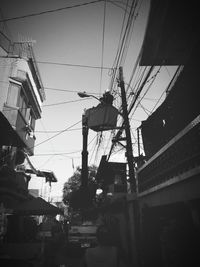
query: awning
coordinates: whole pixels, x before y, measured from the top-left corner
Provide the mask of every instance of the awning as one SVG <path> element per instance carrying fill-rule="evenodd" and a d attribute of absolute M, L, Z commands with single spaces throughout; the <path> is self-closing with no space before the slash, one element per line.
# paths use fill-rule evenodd
<path fill-rule="evenodd" d="M 63 211 L 57 207 L 54 206 L 43 199 L 39 197 L 27 201 L 14 208 L 13 213 L 17 215 L 52 215 L 63 214 Z"/>
<path fill-rule="evenodd" d="M 0 112 L 0 144 L 2 145 L 6 145 L 10 146 L 11 145 L 13 146 L 22 148 L 26 146 L 14 129 L 12 127 L 7 119 L 3 114 L 4 113 Z"/>
<path fill-rule="evenodd" d="M 57 179 L 53 171 L 43 170 L 34 170 L 33 168 L 31 169 L 27 169 L 24 171 L 28 174 L 34 174 L 39 177 L 44 177 L 46 180 L 46 182 L 57 182 Z"/>

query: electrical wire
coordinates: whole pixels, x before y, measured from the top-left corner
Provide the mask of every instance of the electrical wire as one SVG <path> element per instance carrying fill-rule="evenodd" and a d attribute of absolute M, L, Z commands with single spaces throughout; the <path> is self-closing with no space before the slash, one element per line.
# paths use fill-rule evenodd
<path fill-rule="evenodd" d="M 57 133 L 61 131 L 62 130 L 57 130 L 59 131 L 35 131 L 35 133 Z M 66 131 L 71 131 L 82 130 L 82 128 L 74 128 L 76 129 L 70 129 Z"/>
<path fill-rule="evenodd" d="M 44 130 L 47 137 L 48 138 L 50 138 L 48 132 L 47 132 L 43 123 L 42 119 L 39 120 L 42 126 L 42 127 Z M 52 142 L 50 142 L 51 144 L 51 146 L 53 150 L 54 152 L 55 150 Z"/>
<path fill-rule="evenodd" d="M 50 156 L 46 161 L 41 164 L 38 168 L 39 169 L 43 168 L 52 158 L 54 158 L 55 155 L 54 154 Z"/>
<path fill-rule="evenodd" d="M 55 65 L 59 66 L 74 67 L 88 68 L 93 69 L 99 69 L 110 70 L 108 71 L 112 70 L 112 67 L 95 66 L 89 65 L 79 64 L 65 63 L 59 62 L 43 61 L 39 61 L 35 60 L 34 62 L 38 64 Z M 0 58 L 5 58 L 3 59 L 11 58 L 8 56 L 0 56 Z M 19 55 L 18 57 L 14 57 L 17 58 L 21 58 Z"/>
<path fill-rule="evenodd" d="M 96 150 L 94 162 L 98 161 L 97 160 L 97 158 L 100 148 L 100 144 L 101 146 L 102 140 L 103 132 L 98 132 L 97 135 L 98 140 L 96 141 L 98 142 L 97 146 L 97 150 Z"/>
<path fill-rule="evenodd" d="M 151 74 L 154 68 L 154 66 L 151 66 L 148 71 L 143 81 L 142 82 L 141 86 L 139 86 L 139 87 L 134 98 L 134 100 L 129 107 L 128 113 L 130 114 L 130 113 L 136 102 L 139 96 L 147 81 L 147 80 Z"/>
<path fill-rule="evenodd" d="M 154 82 L 158 74 L 159 74 L 162 67 L 163 66 L 160 66 L 155 75 L 153 75 L 148 81 L 147 79 L 147 84 L 150 80 L 152 82 L 150 83 L 142 97 L 140 98 L 133 112 L 133 115 L 136 110 L 139 104 L 141 105 L 141 101 L 143 100 L 145 96 L 152 86 L 152 85 Z M 153 112 L 149 111 L 150 114 L 146 114 L 149 115 Z M 143 109 L 144 111 L 144 108 Z"/>
<path fill-rule="evenodd" d="M 91 148 L 92 152 L 90 157 L 89 164 L 90 164 L 94 154 L 96 146 L 96 143 L 94 143 L 92 149 Z M 97 135 L 95 137 L 97 140 Z"/>
<path fill-rule="evenodd" d="M 34 154 L 34 156 L 50 156 L 54 155 L 55 156 L 62 155 L 66 155 L 79 153 L 82 151 L 80 150 L 76 150 L 78 151 L 67 152 L 63 152 L 55 153 L 57 152 L 52 153 L 48 153 Z M 96 137 L 95 135 L 90 141 L 88 144 L 88 148 L 92 142 L 93 142 Z"/>
<path fill-rule="evenodd" d="M 84 98 L 86 99 L 81 99 L 69 101 L 63 102 L 55 103 L 44 105 L 41 107 L 46 107 L 59 105 L 72 103 L 76 102 L 85 101 L 83 100 L 88 100 L 88 98 Z"/>
<path fill-rule="evenodd" d="M 117 145 L 113 142 L 111 146 L 111 147 L 108 158 L 110 157 L 115 145 Z M 116 137 L 117 138 L 121 137 L 120 136 L 123 132 L 123 130 L 121 129 L 117 132 Z M 122 116 L 121 120 L 121 124 L 120 124 L 123 129 L 124 123 L 124 119 Z M 140 76 L 140 81 L 142 79 Z M 121 105 L 120 109 L 122 109 L 122 107 Z M 113 133 L 113 137 L 114 139 L 114 135 Z M 121 104 L 122 106 L 122 102 Z M 133 74 L 132 75 L 133 77 Z"/>
<path fill-rule="evenodd" d="M 46 142 L 47 142 L 52 139 L 65 132 L 74 126 L 80 123 L 82 120 L 81 120 L 76 123 L 70 126 L 56 134 L 49 138 L 48 138 L 45 140 L 41 142 L 36 145 L 35 145 L 29 149 L 32 149 L 39 146 L 40 145 Z M 11 152 L 6 155 L 0 158 L 0 160 L 3 160 L 8 157 L 13 153 Z"/>
<path fill-rule="evenodd" d="M 104 0 L 104 4 L 103 17 L 103 24 L 102 39 L 102 44 L 101 59 L 101 66 L 100 81 L 100 92 L 101 94 L 102 80 L 103 71 L 104 55 L 104 50 L 105 34 L 105 27 L 106 11 L 106 0 Z"/>
<path fill-rule="evenodd" d="M 122 34 L 125 22 L 126 12 L 125 12 L 123 20 L 121 32 L 120 37 L 120 41 L 122 38 Z M 110 85 L 111 84 L 109 87 L 111 91 L 112 87 L 112 80 L 115 80 L 113 78 L 116 72 L 116 68 L 115 68 L 111 71 L 113 72 L 112 75 L 113 73 L 112 78 Z M 95 160 L 97 159 L 98 150 L 100 149 L 101 143 L 99 143 L 96 153 Z M 128 0 L 127 1 L 126 6 L 126 10 L 128 5 Z M 118 49 L 119 51 L 119 47 L 118 45 Z M 117 57 L 118 56 L 116 56 L 115 61 Z"/>
<path fill-rule="evenodd" d="M 37 147 L 42 144 L 49 141 L 50 140 L 65 132 L 74 126 L 80 123 L 82 120 L 81 120 L 76 123 L 70 126 L 56 134 L 49 138 L 41 142 L 34 146 L 34 148 Z"/>
<path fill-rule="evenodd" d="M 108 0 L 106 1 L 120 8 L 126 12 L 127 13 L 128 13 L 127 9 L 123 7 L 116 3 L 119 3 L 123 5 L 125 3 L 123 3 L 119 1 L 114 1 Z M 130 6 L 129 7 L 130 9 Z"/>
<path fill-rule="evenodd" d="M 87 68 L 96 69 L 102 69 L 109 70 L 113 69 L 111 67 L 95 66 L 90 65 L 76 64 L 64 63 L 58 62 L 42 61 L 35 61 L 36 63 L 41 64 L 56 65 L 60 66 L 75 67 Z"/>
<path fill-rule="evenodd" d="M 34 154 L 34 157 L 41 156 L 52 156 L 52 155 L 56 156 L 61 155 L 66 155 L 79 153 L 82 151 L 80 150 L 76 150 L 78 151 L 67 152 L 53 153 L 48 153 Z"/>
<path fill-rule="evenodd" d="M 113 84 L 116 78 L 118 67 L 119 69 L 120 59 L 122 57 L 123 49 L 125 41 L 125 39 L 129 25 L 133 6 L 131 6 L 131 10 L 128 17 L 127 23 L 124 30 L 124 26 L 126 17 L 126 13 L 125 11 L 124 16 L 121 30 L 119 42 L 117 52 L 114 61 L 113 66 L 113 70 L 114 70 L 112 74 L 113 74 L 111 79 L 110 86 L 110 91 L 113 91 Z M 127 1 L 126 9 L 127 9 L 128 1 L 128 0 Z M 123 32 L 123 37 L 122 35 Z"/>
<path fill-rule="evenodd" d="M 86 99 L 81 99 L 69 101 L 64 102 L 54 103 L 41 106 L 44 108 L 45 107 L 57 106 L 58 105 L 67 104 L 71 103 L 78 102 L 91 99 L 92 98 L 84 98 Z M 14 107 L 8 107 L 10 108 L 6 108 L 6 112 L 7 111 L 18 109 L 21 110 L 26 109 L 30 109 L 26 107 L 22 108 Z"/>
<path fill-rule="evenodd" d="M 116 70 L 113 74 L 113 76 L 111 82 L 111 86 L 110 84 L 111 91 L 113 91 L 112 86 L 113 88 L 113 83 L 116 78 L 117 71 L 116 73 L 116 71 L 119 67 L 119 66 L 123 66 L 124 61 L 127 54 L 128 45 L 127 44 L 129 40 L 130 42 L 130 32 L 132 25 L 133 27 L 133 22 L 134 16 L 138 1 L 133 1 L 132 3 L 130 12 L 128 17 L 127 22 L 122 39 L 115 59 L 115 69 L 114 67 L 112 68 Z"/>
<path fill-rule="evenodd" d="M 151 66 L 148 71 L 143 80 L 141 86 L 139 86 L 132 103 L 129 106 L 128 111 L 128 113 L 129 115 L 136 102 L 139 96 L 147 81 L 147 80 L 152 72 L 154 68 L 154 66 Z M 116 140 L 120 137 L 123 131 L 123 129 L 122 131 L 124 125 L 124 121 L 123 119 L 122 128 L 117 132 L 116 136 Z M 112 151 L 115 145 L 114 141 L 111 146 L 108 158 L 109 159 L 112 153 Z"/>
<path fill-rule="evenodd" d="M 77 93 L 81 91 L 82 90 L 72 90 L 59 88 L 47 87 L 43 86 L 43 87 L 45 90 L 49 90 L 60 91 L 69 93 L 69 92 L 73 93 Z M 100 97 L 100 94 L 99 93 L 91 92 L 87 92 L 88 94 L 97 95 Z M 0 80 L 0 84 L 1 83 L 9 84 L 9 82 L 4 81 Z M 85 91 L 84 89 L 83 91 Z"/>
<path fill-rule="evenodd" d="M 43 88 L 46 90 L 50 90 L 59 91 L 66 92 L 69 93 L 67 92 L 77 93 L 81 91 L 79 90 L 71 90 L 58 88 L 46 87 Z M 87 93 L 87 94 L 98 95 L 99 97 L 99 94 L 98 93 L 88 92 Z"/>
<path fill-rule="evenodd" d="M 11 21 L 19 19 L 23 19 L 25 18 L 37 16 L 60 11 L 74 8 L 85 6 L 91 4 L 97 3 L 102 1 L 104 0 L 95 0 L 97 1 L 93 1 L 84 3 L 71 6 L 64 7 L 50 10 L 48 10 L 36 13 L 29 14 L 15 17 L 3 19 L 4 20 L 0 20 L 0 23 L 3 22 Z"/>
<path fill-rule="evenodd" d="M 126 40 L 124 46 L 122 57 L 120 61 L 120 66 L 123 66 L 125 62 L 127 55 L 130 44 L 130 42 L 133 34 L 136 18 L 137 20 L 139 10 L 141 6 L 141 3 L 137 11 L 136 10 L 138 1 L 137 3 L 137 1 L 133 1 L 134 3 L 133 7 L 133 11 L 131 15 L 130 22 L 126 36 Z"/>

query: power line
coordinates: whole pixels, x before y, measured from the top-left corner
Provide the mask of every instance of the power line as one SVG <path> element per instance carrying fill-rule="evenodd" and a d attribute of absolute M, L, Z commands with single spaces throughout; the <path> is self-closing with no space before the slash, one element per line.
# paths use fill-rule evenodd
<path fill-rule="evenodd" d="M 71 90 L 58 88 L 44 87 L 45 90 L 52 90 L 66 92 L 70 92 L 77 93 L 83 90 Z M 97 93 L 91 92 L 87 92 L 87 94 L 98 95 L 99 97 L 99 94 Z"/>
<path fill-rule="evenodd" d="M 47 87 L 44 86 L 44 89 L 47 90 L 52 90 L 57 91 L 68 92 L 77 93 L 81 91 L 86 91 L 81 89 L 79 90 L 72 90 L 59 88 Z M 88 92 L 87 90 L 87 94 L 98 95 L 100 98 L 100 94 L 98 93 L 92 92 Z M 9 82 L 4 81 L 0 80 L 0 83 L 4 83 L 9 84 Z"/>
<path fill-rule="evenodd" d="M 52 139 L 63 133 L 67 131 L 71 128 L 80 123 L 82 120 L 81 120 L 76 123 L 63 130 L 49 138 L 41 142 L 36 145 L 35 145 L 29 149 L 31 149 L 34 148 L 46 142 L 47 142 Z M 12 152 L 8 153 L 6 156 L 0 157 L 0 160 L 4 159 L 10 156 Z"/>
<path fill-rule="evenodd" d="M 65 132 L 74 126 L 80 123 L 81 121 L 81 120 L 76 123 L 63 130 L 49 138 L 41 142 L 34 146 L 34 148 L 52 139 L 56 137 L 64 132 Z"/>
<path fill-rule="evenodd" d="M 125 8 L 116 3 L 117 2 L 123 5 L 125 5 L 125 4 L 119 1 L 111 1 L 109 0 L 107 1 L 114 5 L 120 8 L 125 11 L 125 13 L 129 12 L 127 10 L 127 8 Z M 131 7 L 129 6 L 128 6 L 129 8 Z"/>
<path fill-rule="evenodd" d="M 101 69 L 110 70 L 113 68 L 109 67 L 96 66 L 88 65 L 77 64 L 65 63 L 56 62 L 42 61 L 36 61 L 36 63 L 40 64 L 44 64 L 55 65 L 62 66 L 77 67 L 88 68 L 97 69 Z"/>
<path fill-rule="evenodd" d="M 120 65 L 122 66 L 122 64 L 125 60 L 125 55 L 126 51 L 124 51 L 128 49 L 127 41 L 128 42 L 130 32 L 134 17 L 135 10 L 137 5 L 137 1 L 133 1 L 131 5 L 131 7 L 130 12 L 128 16 L 126 25 L 124 30 L 124 26 L 126 13 L 125 11 L 124 18 L 122 28 L 120 36 L 120 41 L 118 47 L 116 56 L 114 60 L 113 66 L 115 66 L 116 67 L 112 69 L 116 70 L 113 72 L 110 84 L 110 90 L 113 91 L 113 85 L 116 78 L 117 72 L 117 70 Z M 127 1 L 126 8 L 127 10 L 127 5 L 128 3 Z M 123 37 L 122 35 L 123 32 Z"/>
<path fill-rule="evenodd" d="M 35 131 L 35 133 L 57 133 L 61 131 L 59 131 Z M 71 131 L 82 130 L 82 128 L 74 128 L 76 129 L 70 129 L 66 131 Z"/>
<path fill-rule="evenodd" d="M 63 155 L 72 154 L 79 153 L 82 151 L 80 150 L 76 150 L 78 151 L 68 152 L 54 153 L 48 153 L 38 154 L 34 154 L 34 156 L 54 156 Z"/>
<path fill-rule="evenodd" d="M 46 107 L 59 105 L 71 103 L 75 102 L 79 102 L 85 100 L 89 99 L 88 98 L 86 99 L 72 100 L 73 101 L 60 102 L 51 104 L 43 105 L 43 107 Z"/>
<path fill-rule="evenodd" d="M 94 151 L 95 153 L 96 143 L 94 143 L 92 149 L 91 148 L 92 152 L 90 156 L 89 164 L 90 164 L 93 157 Z M 97 137 L 96 135 L 95 138 Z"/>
<path fill-rule="evenodd" d="M 44 167 L 55 155 L 51 155 L 47 160 L 40 165 L 38 169 L 40 169 Z"/>
<path fill-rule="evenodd" d="M 53 153 L 48 153 L 36 154 L 33 156 L 52 156 L 50 155 L 54 156 L 53 155 L 55 156 L 60 155 L 64 155 L 71 154 L 80 153 L 81 151 L 82 150 L 79 150 L 71 152 L 67 152 Z M 95 135 L 89 143 L 88 146 L 91 144 L 96 137 Z"/>
<path fill-rule="evenodd" d="M 51 10 L 48 10 L 36 13 L 29 14 L 15 17 L 5 19 L 1 20 L 0 19 L 0 23 L 3 22 L 14 20 L 26 18 L 36 16 L 42 15 L 46 14 L 60 11 L 70 9 L 79 7 L 95 3 L 103 1 L 104 0 L 95 0 L 97 1 L 93 1 L 84 3 L 71 6 L 64 7 Z"/>
<path fill-rule="evenodd" d="M 39 61 L 35 60 L 36 63 L 39 64 L 55 65 L 61 66 L 74 67 L 88 68 L 95 69 L 99 69 L 112 70 L 112 67 L 95 66 L 89 65 L 80 64 L 64 63 L 59 62 L 45 61 Z M 9 58 L 9 56 L 0 56 L 0 58 Z M 21 58 L 19 57 L 21 56 L 17 57 L 17 58 Z"/>
<path fill-rule="evenodd" d="M 50 137 L 46 130 L 44 125 L 42 119 L 39 120 L 41 125 L 42 125 L 42 127 L 45 132 L 47 138 L 49 138 Z M 53 151 L 55 151 L 52 141 L 51 144 Z"/>
<path fill-rule="evenodd" d="M 105 27 L 106 11 L 106 1 L 104 1 L 104 5 L 103 24 L 102 40 L 102 44 L 101 59 L 101 66 L 100 81 L 100 94 L 101 92 L 102 81 L 103 69 L 104 53 L 104 49 L 105 37 Z"/>
<path fill-rule="evenodd" d="M 59 105 L 72 103 L 77 102 L 83 101 L 86 100 L 91 99 L 91 96 L 89 99 L 89 97 L 85 99 L 74 100 L 70 101 L 61 102 L 50 104 L 44 105 L 42 106 L 43 108 L 46 107 Z M 9 107 L 11 108 L 6 108 L 6 111 L 14 110 L 15 109 L 19 107 L 13 108 L 15 107 Z M 19 110 L 29 109 L 26 107 L 24 108 L 19 108 Z"/>

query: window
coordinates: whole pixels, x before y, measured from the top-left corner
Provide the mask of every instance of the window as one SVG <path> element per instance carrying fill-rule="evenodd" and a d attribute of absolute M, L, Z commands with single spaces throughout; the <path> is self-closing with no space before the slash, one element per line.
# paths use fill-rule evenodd
<path fill-rule="evenodd" d="M 28 107 L 27 101 L 25 96 L 22 90 L 21 90 L 18 102 L 18 105 L 20 109 L 21 114 L 28 120 L 30 109 Z"/>
<path fill-rule="evenodd" d="M 10 85 L 8 89 L 7 102 L 8 105 L 11 106 L 17 107 L 18 105 L 19 94 L 20 90 L 20 86 L 16 84 L 12 83 L 10 83 Z"/>
<path fill-rule="evenodd" d="M 8 90 L 7 100 L 6 104 L 12 107 L 18 107 L 22 116 L 31 127 L 34 131 L 35 125 L 35 118 L 34 114 L 31 110 L 30 105 L 29 107 L 29 102 L 26 96 L 23 91 L 23 89 L 20 85 L 13 83 L 15 82 L 10 82 L 10 84 Z"/>
<path fill-rule="evenodd" d="M 32 111 L 30 111 L 29 124 L 34 131 L 35 128 L 35 119 L 34 115 Z"/>

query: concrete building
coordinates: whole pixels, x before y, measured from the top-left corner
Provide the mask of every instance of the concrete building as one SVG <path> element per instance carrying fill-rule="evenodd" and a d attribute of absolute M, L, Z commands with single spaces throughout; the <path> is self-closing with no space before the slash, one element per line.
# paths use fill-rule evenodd
<path fill-rule="evenodd" d="M 200 228 L 200 185 L 199 181 L 200 169 L 200 140 L 199 136 L 200 122 L 200 110 L 198 101 L 199 89 L 199 62 L 200 58 L 199 47 L 199 38 L 198 13 L 195 5 L 190 6 L 180 1 L 165 0 L 161 1 L 153 0 L 152 2 L 141 62 L 141 66 L 179 66 L 166 92 L 165 100 L 148 119 L 142 122 L 141 127 L 142 136 L 146 158 L 146 162 L 137 170 L 137 179 L 138 187 L 137 198 L 139 218 L 138 223 L 138 238 L 140 246 L 140 258 L 142 266 L 198 266 L 200 262 L 198 247 Z"/>
<path fill-rule="evenodd" d="M 0 186 L 0 202 L 7 208 L 12 208 L 22 201 L 30 197 L 28 193 L 28 183 L 31 177 L 30 175 L 25 173 L 25 170 L 21 167 L 25 159 L 34 154 L 34 144 L 36 139 L 34 132 L 36 120 L 41 118 L 42 104 L 45 99 L 45 94 L 40 75 L 35 60 L 32 44 L 28 42 L 14 43 L 6 36 L 5 32 L 0 32 Z"/>

